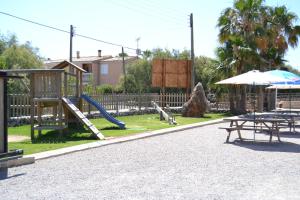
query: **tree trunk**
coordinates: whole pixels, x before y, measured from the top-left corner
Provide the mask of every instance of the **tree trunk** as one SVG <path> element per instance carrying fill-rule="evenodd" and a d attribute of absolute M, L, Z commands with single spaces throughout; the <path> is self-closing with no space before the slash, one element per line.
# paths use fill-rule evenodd
<path fill-rule="evenodd" d="M 236 109 L 235 107 L 237 114 L 240 114 L 241 110 L 240 110 L 241 108 L 241 104 L 240 99 L 241 99 L 240 90 L 240 86 L 238 85 L 236 85 L 235 90 L 235 101 Z"/>
<path fill-rule="evenodd" d="M 229 91 L 229 98 L 230 106 L 230 110 L 232 114 L 242 114 L 246 113 L 246 90 L 245 86 L 236 85 L 232 87 L 231 87 Z"/>
<path fill-rule="evenodd" d="M 235 104 L 235 108 L 233 110 L 235 115 L 236 114 L 242 114 L 246 113 L 246 90 L 244 85 L 236 85 L 235 90 L 235 100 L 234 98 Z M 240 60 L 240 61 L 237 66 L 237 74 L 241 74 L 243 70 L 243 60 Z"/>
<path fill-rule="evenodd" d="M 257 86 L 258 88 L 258 95 L 257 108 L 258 106 L 257 111 L 259 112 L 263 112 L 264 102 L 264 96 L 263 87 L 261 86 Z"/>
<path fill-rule="evenodd" d="M 269 93 L 268 98 L 269 96 L 268 103 L 268 111 L 270 111 L 276 109 L 276 102 L 277 94 L 276 90 L 269 90 Z"/>
<path fill-rule="evenodd" d="M 241 89 L 241 109 L 242 113 L 246 113 L 246 109 L 247 105 L 246 107 L 247 99 L 246 90 L 246 86 L 242 86 Z"/>
<path fill-rule="evenodd" d="M 234 114 L 235 112 L 235 100 L 234 102 L 235 97 L 234 99 L 235 95 L 234 92 L 235 92 L 234 88 L 230 86 L 229 89 L 229 98 L 230 108 L 230 112 Z"/>

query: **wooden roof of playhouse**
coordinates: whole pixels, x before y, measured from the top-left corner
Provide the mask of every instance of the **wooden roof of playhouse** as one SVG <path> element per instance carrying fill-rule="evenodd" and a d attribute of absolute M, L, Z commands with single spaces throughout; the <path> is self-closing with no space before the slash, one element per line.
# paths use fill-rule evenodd
<path fill-rule="evenodd" d="M 81 72 L 86 72 L 85 70 L 71 62 L 65 60 L 65 61 L 62 62 L 58 64 L 51 68 L 52 69 L 63 69 L 67 67 L 72 67 L 72 68 Z"/>

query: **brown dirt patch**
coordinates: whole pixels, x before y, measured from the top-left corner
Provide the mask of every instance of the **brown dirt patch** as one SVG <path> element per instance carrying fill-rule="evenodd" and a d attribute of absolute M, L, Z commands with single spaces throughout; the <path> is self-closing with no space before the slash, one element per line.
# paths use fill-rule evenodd
<path fill-rule="evenodd" d="M 30 137 L 26 136 L 11 135 L 9 135 L 8 138 L 8 142 L 18 142 L 30 139 Z"/>

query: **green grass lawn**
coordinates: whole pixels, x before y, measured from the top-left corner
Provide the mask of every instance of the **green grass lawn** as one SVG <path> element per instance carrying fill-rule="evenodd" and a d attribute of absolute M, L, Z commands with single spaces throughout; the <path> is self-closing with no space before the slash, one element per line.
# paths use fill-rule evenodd
<path fill-rule="evenodd" d="M 102 118 L 96 119 L 91 119 L 91 121 L 100 131 L 105 137 L 116 137 L 139 133 L 156 130 L 177 126 L 212 120 L 225 117 L 228 114 L 220 113 L 211 113 L 206 115 L 202 118 L 185 118 L 175 114 L 177 125 L 170 125 L 165 121 L 160 121 L 158 114 L 137 115 L 131 116 L 118 117 L 117 119 L 123 121 L 126 125 L 126 129 L 120 129 L 115 125 Z M 23 149 L 25 154 L 30 154 L 45 151 L 91 142 L 96 141 L 92 136 L 87 129 L 78 127 L 70 129 L 65 133 L 63 137 L 59 137 L 58 131 L 43 131 L 42 135 L 34 141 L 27 140 L 22 142 L 9 142 L 9 149 Z M 30 137 L 30 125 L 25 125 L 17 127 L 8 127 L 8 135 L 17 135 L 26 136 Z"/>

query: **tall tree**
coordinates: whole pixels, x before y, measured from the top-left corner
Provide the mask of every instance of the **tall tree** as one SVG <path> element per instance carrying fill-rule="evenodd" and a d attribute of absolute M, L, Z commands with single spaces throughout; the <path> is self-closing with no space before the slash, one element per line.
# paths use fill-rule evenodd
<path fill-rule="evenodd" d="M 292 25 L 297 21 L 297 15 L 289 11 L 285 6 L 274 7 L 269 7 L 265 6 L 261 11 L 261 27 L 257 30 L 256 35 L 256 43 L 259 53 L 263 60 L 267 62 L 270 67 L 268 68 L 276 67 L 283 64 L 284 60 L 284 56 L 289 46 L 293 48 L 297 47 L 298 43 L 298 39 L 300 32 L 300 26 L 296 26 Z"/>
<path fill-rule="evenodd" d="M 264 70 L 276 67 L 280 64 L 282 64 L 284 55 L 289 45 L 296 47 L 299 34 L 299 27 L 293 25 L 296 18 L 296 15 L 287 11 L 286 7 L 269 7 L 264 5 L 262 0 L 235 0 L 232 8 L 225 9 L 218 20 L 218 26 L 220 30 L 219 37 L 219 41 L 223 46 L 218 50 L 222 49 L 223 53 L 218 55 L 225 55 L 228 57 L 219 57 L 223 67 L 230 68 L 232 69 L 231 75 L 237 75 L 252 69 L 257 69 Z M 230 95 L 238 94 L 235 97 L 230 99 L 232 106 L 231 111 L 236 113 L 245 112 L 246 110 L 246 92 L 245 87 L 235 86 Z M 262 105 L 263 101 L 259 103 Z"/>
<path fill-rule="evenodd" d="M 26 42 L 25 44 L 21 44 L 21 45 L 18 43 L 16 35 L 12 34 L 14 35 L 9 35 L 6 37 L 2 37 L 0 40 L 0 68 L 5 69 L 21 69 L 38 68 L 42 66 L 42 60 L 40 56 L 38 54 L 38 48 L 33 47 L 30 42 Z"/>
<path fill-rule="evenodd" d="M 42 65 L 42 60 L 38 53 L 38 48 L 32 46 L 30 42 L 26 42 L 25 44 L 19 44 L 16 35 L 12 34 L 12 35 L 3 36 L 2 34 L 0 37 L 0 69 L 19 69 L 40 68 Z M 18 93 L 27 92 L 23 84 L 18 80 L 14 79 L 10 79 L 8 83 L 9 84 L 8 91 L 10 93 Z M 25 77 L 22 82 L 30 82 Z"/>
<path fill-rule="evenodd" d="M 228 8 L 224 10 L 218 21 L 218 26 L 220 29 L 219 37 L 219 41 L 224 44 L 223 51 L 227 51 L 225 54 L 229 57 L 220 62 L 228 61 L 232 61 L 229 63 L 224 63 L 223 66 L 232 67 L 233 73 L 234 75 L 243 73 L 251 68 L 256 67 L 257 63 L 252 61 L 257 61 L 257 55 L 253 41 L 256 24 L 257 20 L 258 22 L 260 8 L 262 5 L 262 0 L 236 0 L 234 3 L 233 8 Z M 230 99 L 231 111 L 234 113 L 242 113 L 246 111 L 246 93 L 245 86 L 234 86 L 230 90 Z"/>

